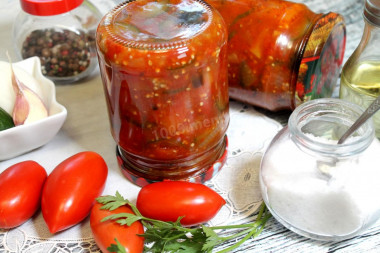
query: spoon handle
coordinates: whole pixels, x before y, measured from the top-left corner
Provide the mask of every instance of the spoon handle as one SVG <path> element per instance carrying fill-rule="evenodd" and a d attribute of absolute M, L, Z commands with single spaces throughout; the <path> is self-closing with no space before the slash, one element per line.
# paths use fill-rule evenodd
<path fill-rule="evenodd" d="M 377 112 L 380 108 L 380 96 L 378 96 L 370 105 L 365 111 L 355 122 L 343 135 L 340 139 L 339 138 L 338 144 L 341 144 L 354 132 L 364 123 Z"/>

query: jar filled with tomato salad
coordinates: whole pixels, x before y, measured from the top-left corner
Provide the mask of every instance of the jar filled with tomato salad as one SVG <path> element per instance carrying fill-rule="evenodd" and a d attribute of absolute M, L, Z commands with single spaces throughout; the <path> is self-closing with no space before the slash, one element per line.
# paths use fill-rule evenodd
<path fill-rule="evenodd" d="M 117 143 L 117 154 L 119 163 L 125 176 L 139 185 L 144 185 L 150 182 L 165 180 L 189 180 L 202 182 L 212 177 L 222 166 L 225 161 L 227 141 L 225 134 L 229 123 L 229 102 L 227 74 L 227 30 L 222 17 L 209 5 L 201 0 L 132 0 L 121 4 L 108 13 L 102 20 L 98 26 L 96 38 L 100 68 L 107 103 L 112 135 Z"/>
<path fill-rule="evenodd" d="M 337 82 L 342 64 L 345 46 L 345 24 L 342 16 L 335 13 L 321 14 L 314 13 L 303 4 L 279 0 L 206 0 L 221 13 L 228 27 L 228 65 L 230 93 L 231 98 L 245 102 L 274 111 L 286 109 L 293 109 L 298 105 L 311 99 L 331 96 Z"/>

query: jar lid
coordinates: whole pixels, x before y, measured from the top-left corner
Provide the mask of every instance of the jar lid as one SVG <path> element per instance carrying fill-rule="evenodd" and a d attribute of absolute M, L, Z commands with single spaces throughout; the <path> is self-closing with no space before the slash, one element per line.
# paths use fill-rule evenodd
<path fill-rule="evenodd" d="M 38 16 L 47 16 L 56 15 L 60 14 L 65 13 L 77 7 L 82 4 L 84 0 L 20 0 L 21 8 L 27 13 Z"/>
<path fill-rule="evenodd" d="M 310 35 L 303 49 L 304 51 L 301 60 L 298 72 L 294 103 L 293 108 L 304 102 L 318 98 L 331 97 L 336 86 L 339 76 L 343 61 L 346 41 L 346 32 L 344 19 L 341 15 L 334 13 L 329 13 L 320 16 L 316 22 L 315 22 Z"/>
<path fill-rule="evenodd" d="M 115 40 L 127 47 L 145 49 L 162 49 L 182 47 L 187 42 L 201 33 L 209 26 L 213 17 L 209 5 L 200 0 L 186 0 L 178 2 L 159 1 L 149 0 L 144 0 L 140 1 L 128 1 L 118 6 L 105 16 L 105 23 L 107 34 Z"/>

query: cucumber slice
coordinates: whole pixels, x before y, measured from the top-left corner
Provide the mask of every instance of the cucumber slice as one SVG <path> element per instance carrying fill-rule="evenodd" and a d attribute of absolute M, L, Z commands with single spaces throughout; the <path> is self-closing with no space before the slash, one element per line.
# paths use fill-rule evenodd
<path fill-rule="evenodd" d="M 12 118 L 7 112 L 0 107 L 0 131 L 5 130 L 9 128 L 11 128 L 15 126 Z"/>

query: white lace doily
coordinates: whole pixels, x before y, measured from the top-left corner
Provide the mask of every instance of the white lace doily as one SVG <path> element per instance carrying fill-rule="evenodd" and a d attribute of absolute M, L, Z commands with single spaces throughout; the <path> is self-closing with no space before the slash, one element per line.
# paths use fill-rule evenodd
<path fill-rule="evenodd" d="M 261 203 L 261 194 L 259 189 L 258 174 L 260 160 L 265 147 L 282 126 L 277 122 L 255 111 L 252 107 L 232 101 L 230 110 L 231 122 L 227 134 L 229 138 L 229 152 L 226 164 L 219 174 L 207 183 L 226 199 L 227 203 L 210 223 L 214 225 L 237 222 L 250 216 Z M 78 225 L 53 236 L 48 231 L 40 212 L 34 218 L 17 228 L 0 232 L 0 253 L 7 252 L 47 252 L 94 252 L 98 250 L 91 236 L 88 219 Z M 105 194 L 114 194 L 117 189 L 126 197 L 133 201 L 137 194 L 139 188 L 126 181 L 121 175 L 117 167 L 111 167 Z M 18 160 L 33 158 L 34 154 L 30 153 L 19 158 L 3 162 L 5 164 L 14 163 Z M 56 157 L 48 146 L 55 143 L 49 143 L 44 149 L 36 152 L 49 152 L 49 156 Z"/>

